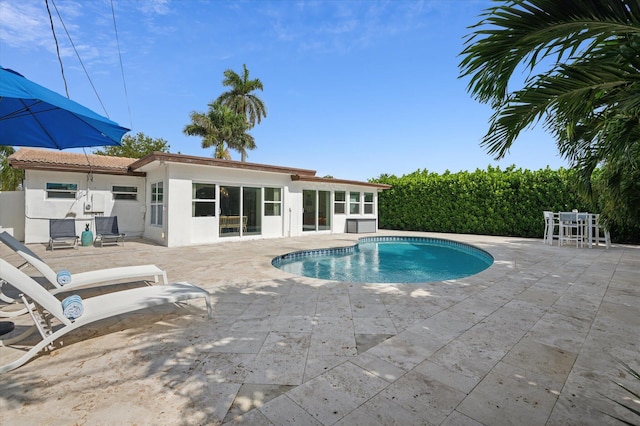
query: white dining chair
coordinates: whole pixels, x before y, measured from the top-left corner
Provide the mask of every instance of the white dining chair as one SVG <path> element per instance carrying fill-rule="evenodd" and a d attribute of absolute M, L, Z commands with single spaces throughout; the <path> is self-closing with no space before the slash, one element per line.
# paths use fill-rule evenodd
<path fill-rule="evenodd" d="M 553 245 L 553 240 L 558 238 L 559 234 L 555 232 L 557 227 L 558 229 L 557 214 L 551 211 L 543 211 L 544 220 L 545 222 L 544 235 L 543 239 L 545 244 Z"/>
<path fill-rule="evenodd" d="M 603 243 L 608 250 L 611 246 L 610 231 L 601 226 L 600 219 L 600 214 L 589 214 L 588 225 L 590 233 L 590 237 L 588 240 L 589 248 L 593 245 L 598 246 Z"/>
<path fill-rule="evenodd" d="M 561 246 L 566 242 L 575 242 L 577 248 L 579 246 L 583 247 L 584 242 L 584 233 L 586 221 L 579 218 L 580 213 L 574 212 L 559 212 L 559 245 Z"/>

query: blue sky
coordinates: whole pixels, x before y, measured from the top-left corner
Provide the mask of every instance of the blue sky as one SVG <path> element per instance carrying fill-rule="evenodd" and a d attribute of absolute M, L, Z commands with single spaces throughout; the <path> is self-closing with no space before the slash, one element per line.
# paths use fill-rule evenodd
<path fill-rule="evenodd" d="M 466 90 L 467 80 L 457 78 L 463 39 L 491 2 L 486 0 L 301 1 L 97 0 L 49 0 L 69 94 L 74 100 L 136 132 L 167 140 L 173 152 L 210 157 L 214 150 L 201 148 L 201 139 L 181 133 L 192 111 L 206 112 L 208 104 L 226 90 L 221 84 L 226 68 L 241 73 L 245 63 L 252 78 L 260 78 L 265 88 L 258 94 L 267 106 L 268 116 L 251 131 L 258 148 L 249 152 L 247 161 L 317 170 L 319 176 L 329 175 L 344 179 L 365 180 L 385 174 L 404 175 L 423 168 L 435 172 L 484 169 L 489 165 L 532 169 L 567 167 L 567 163 L 559 157 L 555 143 L 540 125 L 522 134 L 506 158 L 497 162 L 478 145 L 488 128 L 491 109 L 473 100 Z M 0 0 L 0 65 L 18 71 L 31 80 L 64 95 L 65 89 L 45 0 Z M 58 17 L 54 3 L 80 56 L 81 64 Z M 83 63 L 100 98 L 95 93 L 83 69 Z M 115 11 L 116 35 L 111 5 Z M 241 156 L 232 151 L 233 160 Z"/>

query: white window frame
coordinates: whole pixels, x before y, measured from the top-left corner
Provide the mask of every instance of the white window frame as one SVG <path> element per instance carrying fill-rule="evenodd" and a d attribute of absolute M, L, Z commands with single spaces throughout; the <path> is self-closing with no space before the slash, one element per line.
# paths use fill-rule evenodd
<path fill-rule="evenodd" d="M 150 184 L 150 225 L 154 226 L 163 227 L 164 202 L 164 188 L 163 181 L 158 181 Z M 162 196 L 160 200 L 158 200 L 158 188 L 162 188 Z"/>
<path fill-rule="evenodd" d="M 349 214 L 352 215 L 358 215 L 360 214 L 361 206 L 360 207 L 361 201 L 361 192 L 351 191 L 349 193 Z M 357 198 L 355 201 L 352 197 L 357 194 Z"/>
<path fill-rule="evenodd" d="M 217 216 L 217 200 L 216 195 L 218 190 L 215 183 L 205 182 L 200 182 L 192 181 L 192 217 L 213 217 Z M 213 198 L 198 198 L 195 189 L 195 185 L 204 185 L 212 187 L 213 191 Z M 195 215 L 195 205 L 203 203 L 209 203 L 213 204 L 213 214 L 209 215 Z"/>
<path fill-rule="evenodd" d="M 371 214 L 371 215 L 375 213 L 374 208 L 374 202 L 375 198 L 373 192 L 364 192 L 363 197 L 363 213 L 366 214 Z M 367 200 L 368 196 L 370 196 L 370 201 Z"/>
<path fill-rule="evenodd" d="M 264 187 L 263 202 L 264 205 L 263 210 L 265 217 L 273 217 L 282 216 L 282 195 L 283 191 L 282 188 L 276 187 Z M 274 198 L 279 198 L 276 200 L 271 200 L 267 199 L 267 190 L 273 190 Z M 271 212 L 268 212 L 267 207 L 271 205 Z"/>
<path fill-rule="evenodd" d="M 113 200 L 126 201 L 134 201 L 132 202 L 138 201 L 138 187 L 135 185 L 112 185 L 112 194 Z M 128 197 L 133 195 L 133 199 Z M 119 196 L 124 196 L 124 198 L 119 198 Z"/>
<path fill-rule="evenodd" d="M 346 197 L 347 191 L 334 191 L 334 214 L 342 214 L 342 215 L 346 214 Z M 342 194 L 342 198 L 340 201 L 337 197 L 338 194 Z M 338 211 L 338 207 L 341 207 L 341 211 Z"/>
<path fill-rule="evenodd" d="M 78 191 L 78 184 L 76 183 L 46 182 L 45 187 L 46 199 L 66 200 L 75 199 Z M 67 186 L 67 188 L 49 188 L 50 185 L 55 185 L 63 187 L 63 186 Z M 62 196 L 51 196 L 51 194 L 59 194 Z M 68 196 L 64 196 L 63 194 L 68 194 Z"/>

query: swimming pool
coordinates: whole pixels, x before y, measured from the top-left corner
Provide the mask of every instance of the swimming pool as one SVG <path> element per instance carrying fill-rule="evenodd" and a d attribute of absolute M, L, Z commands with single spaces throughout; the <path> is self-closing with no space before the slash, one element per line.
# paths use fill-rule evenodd
<path fill-rule="evenodd" d="M 355 246 L 321 249 L 295 252 L 276 257 L 272 261 L 272 265 L 287 272 L 308 277 L 336 281 L 374 283 L 423 283 L 463 278 L 480 272 L 493 264 L 494 259 L 488 252 L 470 245 L 450 240 L 424 237 L 402 237 L 387 236 L 361 238 Z"/>

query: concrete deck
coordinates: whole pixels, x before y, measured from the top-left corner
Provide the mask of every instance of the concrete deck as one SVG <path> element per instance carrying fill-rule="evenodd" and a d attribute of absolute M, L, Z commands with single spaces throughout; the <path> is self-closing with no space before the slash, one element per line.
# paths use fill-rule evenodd
<path fill-rule="evenodd" d="M 9 373 L 0 375 L 0 419 L 3 424 L 23 425 L 120 424 L 213 425 L 217 424 L 294 425 L 600 425 L 618 424 L 604 412 L 639 421 L 605 397 L 621 401 L 627 396 L 612 380 L 639 388 L 615 360 L 621 359 L 638 369 L 640 348 L 640 246 L 614 246 L 610 250 L 549 246 L 533 239 L 380 231 L 377 235 L 419 235 L 449 238 L 478 245 L 496 257 L 494 265 L 478 275 L 455 281 L 416 285 L 338 283 L 294 276 L 272 267 L 269 261 L 277 255 L 302 249 L 350 245 L 362 234 L 324 235 L 287 239 L 256 240 L 183 248 L 165 248 L 139 241 L 127 242 L 125 246 L 48 251 L 41 245 L 30 246 L 54 268 L 78 271 L 151 262 L 167 270 L 170 280 L 192 282 L 211 291 L 215 318 L 207 319 L 203 303 L 163 307 L 122 316 L 70 334 L 58 348 Z M 21 264 L 19 257 L 0 243 L 0 255 L 14 265 Z M 11 361 L 17 349 L 0 347 L 1 364 Z M 23 316 L 16 320 L 19 329 L 29 318 Z"/>

